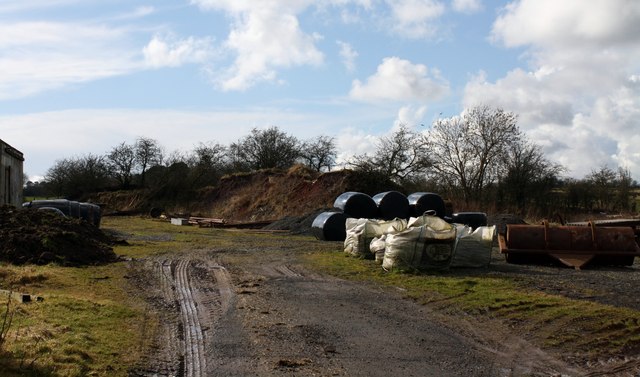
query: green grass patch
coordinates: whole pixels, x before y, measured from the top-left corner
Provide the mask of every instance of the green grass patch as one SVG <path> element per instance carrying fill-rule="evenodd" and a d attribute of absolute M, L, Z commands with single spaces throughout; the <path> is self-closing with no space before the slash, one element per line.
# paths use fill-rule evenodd
<path fill-rule="evenodd" d="M 22 266 L 0 265 L 0 289 L 29 294 L 44 298 L 41 302 L 22 303 L 12 300 L 8 308 L 12 318 L 4 343 L 0 348 L 0 368 L 3 376 L 21 376 L 25 375 L 44 376 L 127 376 L 127 371 L 137 360 L 141 351 L 140 346 L 145 324 L 145 306 L 131 299 L 127 292 L 127 269 L 124 261 L 108 265 L 73 268 L 53 265 L 39 266 Z M 0 324 L 7 309 L 7 296 L 0 296 Z"/>

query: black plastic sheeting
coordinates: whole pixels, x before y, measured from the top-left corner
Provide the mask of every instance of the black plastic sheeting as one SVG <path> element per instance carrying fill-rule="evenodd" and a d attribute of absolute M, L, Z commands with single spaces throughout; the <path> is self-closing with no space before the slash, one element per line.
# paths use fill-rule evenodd
<path fill-rule="evenodd" d="M 378 218 L 385 220 L 392 220 L 396 218 L 407 219 L 410 217 L 410 211 L 409 202 L 406 196 L 399 192 L 395 191 L 390 191 L 376 194 L 373 199 L 378 208 Z"/>
<path fill-rule="evenodd" d="M 347 217 L 342 212 L 323 212 L 316 217 L 312 224 L 311 231 L 314 236 L 319 240 L 328 241 L 344 241 L 346 237 L 346 221 Z"/>
<path fill-rule="evenodd" d="M 36 209 L 43 208 L 54 208 L 59 210 L 66 216 L 83 219 L 99 228 L 101 220 L 101 208 L 97 205 L 90 203 L 71 201 L 64 199 L 54 199 L 52 200 L 36 200 L 29 202 L 23 203 L 22 208 L 32 208 Z"/>
<path fill-rule="evenodd" d="M 452 222 L 455 223 L 464 224 L 469 226 L 475 230 L 477 228 L 481 226 L 487 226 L 488 222 L 486 213 L 480 212 L 461 212 L 452 214 Z"/>
<path fill-rule="evenodd" d="M 423 215 L 427 211 L 432 210 L 436 212 L 437 217 L 444 218 L 446 214 L 445 204 L 444 201 L 440 195 L 434 193 L 424 192 L 417 192 L 408 196 L 409 205 L 410 207 L 412 216 L 418 217 Z"/>
<path fill-rule="evenodd" d="M 334 207 L 340 209 L 347 217 L 356 218 L 374 218 L 377 216 L 378 208 L 375 201 L 368 195 L 360 192 L 345 192 L 336 199 L 334 203 Z"/>

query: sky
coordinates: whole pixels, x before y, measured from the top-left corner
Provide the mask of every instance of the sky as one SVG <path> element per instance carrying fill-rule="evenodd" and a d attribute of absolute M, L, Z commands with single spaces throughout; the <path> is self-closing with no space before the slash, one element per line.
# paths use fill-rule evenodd
<path fill-rule="evenodd" d="M 334 137 L 342 163 L 354 155 L 374 151 L 377 138 L 391 134 L 400 124 L 425 133 L 436 119 L 457 116 L 470 107 L 485 105 L 518 114 L 518 125 L 530 140 L 541 146 L 548 159 L 565 167 L 567 176 L 580 178 L 602 167 L 629 169 L 633 178 L 640 181 L 640 1 L 636 0 L 185 0 L 0 0 L 0 138 L 25 154 L 25 173 L 35 182 L 58 160 L 88 154 L 105 154 L 122 142 L 132 143 L 139 137 L 153 138 L 168 151 L 189 151 L 202 142 L 229 144 L 249 134 L 252 128 L 275 127 L 303 141 L 323 135 Z"/>

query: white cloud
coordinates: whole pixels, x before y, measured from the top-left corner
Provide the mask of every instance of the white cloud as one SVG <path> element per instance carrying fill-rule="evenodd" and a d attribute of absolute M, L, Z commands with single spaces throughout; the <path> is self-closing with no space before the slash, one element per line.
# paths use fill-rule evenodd
<path fill-rule="evenodd" d="M 0 24 L 0 50 L 4 51 L 0 58 L 0 100 L 12 98 L 20 98 L 72 84 L 125 74 L 137 70 L 140 66 L 137 52 L 121 47 L 128 37 L 126 30 L 99 25 L 79 24 L 67 24 L 48 22 L 22 22 Z"/>
<path fill-rule="evenodd" d="M 213 55 L 213 49 L 211 40 L 207 38 L 199 39 L 192 37 L 186 39 L 178 40 L 172 37 L 164 38 L 160 36 L 155 36 L 143 50 L 144 57 L 148 65 L 154 68 L 167 67 L 177 67 L 187 63 L 203 63 Z"/>
<path fill-rule="evenodd" d="M 480 74 L 470 81 L 465 88 L 464 105 L 468 107 L 483 104 L 498 106 L 518 114 L 520 127 L 527 132 L 531 139 L 541 145 L 550 158 L 561 163 L 570 170 L 571 175 L 580 178 L 602 165 L 629 167 L 635 177 L 640 176 L 640 155 L 632 145 L 637 142 L 640 129 L 637 120 L 640 113 L 640 86 L 633 81 L 640 67 L 640 2 L 619 0 L 595 0 L 586 5 L 581 1 L 522 0 L 509 4 L 494 23 L 492 37 L 508 47 L 527 47 L 528 69 L 516 68 L 494 82 L 488 82 L 484 75 Z"/>
<path fill-rule="evenodd" d="M 444 14 L 446 8 L 442 3 L 436 0 L 385 0 L 391 10 L 392 16 L 392 28 L 399 34 L 411 38 L 419 38 L 432 37 L 437 31 L 434 21 Z"/>
<path fill-rule="evenodd" d="M 640 38 L 640 3 L 636 0 L 591 0 L 587 3 L 581 0 L 522 0 L 508 4 L 494 24 L 492 34 L 494 39 L 502 42 L 508 47 L 513 47 L 532 44 L 536 45 L 572 47 L 577 44 L 584 45 L 596 45 L 602 47 L 612 44 L 638 42 Z"/>
<path fill-rule="evenodd" d="M 123 14 L 115 18 L 118 20 L 125 20 L 142 18 L 150 15 L 156 12 L 156 9 L 152 6 L 141 6 L 136 8 L 132 11 L 128 13 Z"/>
<path fill-rule="evenodd" d="M 463 13 L 474 13 L 480 11 L 482 8 L 482 4 L 481 0 L 453 0 L 452 6 L 455 11 Z"/>
<path fill-rule="evenodd" d="M 297 16 L 314 2 L 310 1 L 279 1 L 273 0 L 260 2 L 229 0 L 191 0 L 204 9 L 222 10 L 230 14 L 235 19 L 225 45 L 236 57 L 233 65 L 223 72 L 216 72 L 215 80 L 222 90 L 244 90 L 262 81 L 276 81 L 278 69 L 310 64 L 317 65 L 323 63 L 324 55 L 316 48 L 315 43 L 320 37 L 316 34 L 309 34 L 302 31 Z"/>
<path fill-rule="evenodd" d="M 360 155 L 369 154 L 375 151 L 377 147 L 378 136 L 366 132 L 360 129 L 350 127 L 341 131 L 339 135 L 336 139 L 336 145 L 338 152 L 336 163 L 338 167 L 347 167 L 347 163 L 351 160 L 353 156 Z"/>
<path fill-rule="evenodd" d="M 350 44 L 342 41 L 337 41 L 337 43 L 340 47 L 340 55 L 343 60 L 343 63 L 348 72 L 354 72 L 356 67 L 355 61 L 358 56 L 358 52 L 354 50 Z"/>
<path fill-rule="evenodd" d="M 437 70 L 429 70 L 425 65 L 412 63 L 397 57 L 387 57 L 378 67 L 376 73 L 370 76 L 364 84 L 358 80 L 353 80 L 350 97 L 357 100 L 368 101 L 428 101 L 440 99 L 449 93 L 449 83 L 442 78 Z"/>
<path fill-rule="evenodd" d="M 384 20 L 385 27 L 397 34 L 410 38 L 424 38 L 431 37 L 437 32 L 436 21 L 446 10 L 445 5 L 437 0 L 324 0 L 320 1 L 302 0 L 263 0 L 259 2 L 244 0 L 191 0 L 191 3 L 205 10 L 224 12 L 233 20 L 227 40 L 224 44 L 234 58 L 233 62 L 230 66 L 211 72 L 212 80 L 224 91 L 240 91 L 245 90 L 261 82 L 281 82 L 279 75 L 280 70 L 298 66 L 323 64 L 324 54 L 315 46 L 320 37 L 316 33 L 304 31 L 300 25 L 299 17 L 313 7 L 321 14 L 328 8 L 340 13 L 344 23 L 360 22 L 363 11 L 376 23 Z M 349 45 L 341 44 L 341 55 L 348 70 L 353 70 L 356 53 Z M 379 12 L 383 7 L 385 12 Z"/>
<path fill-rule="evenodd" d="M 394 122 L 394 126 L 392 132 L 398 130 L 400 126 L 405 126 L 409 128 L 414 128 L 422 123 L 427 110 L 427 106 L 417 106 L 407 105 L 409 106 L 404 106 L 399 109 L 396 121 Z"/>

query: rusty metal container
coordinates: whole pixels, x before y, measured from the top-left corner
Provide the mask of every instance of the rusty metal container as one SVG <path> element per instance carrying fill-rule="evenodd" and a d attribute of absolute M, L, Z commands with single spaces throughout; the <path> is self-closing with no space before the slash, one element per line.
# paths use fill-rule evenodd
<path fill-rule="evenodd" d="M 507 256 L 507 261 L 513 263 L 538 261 L 543 262 L 551 258 L 555 259 L 566 265 L 579 269 L 590 262 L 613 265 L 626 265 L 633 264 L 634 257 L 640 255 L 640 248 L 636 242 L 634 230 L 627 227 L 609 227 L 597 226 L 592 222 L 587 226 L 550 226 L 547 221 L 540 225 L 529 225 L 511 224 L 507 225 L 506 235 L 499 235 L 500 251 Z"/>

